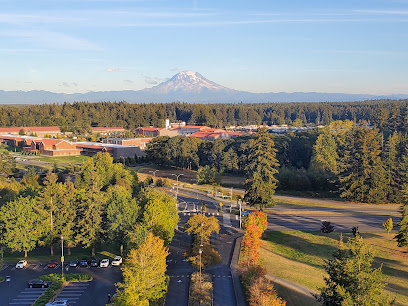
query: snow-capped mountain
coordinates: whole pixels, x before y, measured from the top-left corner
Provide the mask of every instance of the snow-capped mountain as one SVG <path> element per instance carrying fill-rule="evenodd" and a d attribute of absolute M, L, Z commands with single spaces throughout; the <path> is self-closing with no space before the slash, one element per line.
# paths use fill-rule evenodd
<path fill-rule="evenodd" d="M 189 71 L 181 71 L 170 79 L 158 85 L 148 89 L 143 90 L 147 92 L 166 94 L 179 91 L 186 92 L 196 93 L 200 93 L 204 90 L 217 91 L 234 91 L 231 89 L 227 88 L 207 79 L 197 72 Z"/>
<path fill-rule="evenodd" d="M 254 93 L 236 90 L 225 87 L 207 79 L 197 72 L 189 71 L 182 71 L 175 75 L 170 79 L 156 86 L 140 90 L 105 91 L 69 94 L 55 93 L 47 91 L 6 91 L 0 90 L 0 104 L 29 104 L 58 103 L 80 101 L 96 102 L 103 101 L 125 101 L 131 103 L 146 103 L 151 102 L 162 103 L 178 101 L 194 103 L 237 103 L 241 102 L 248 103 L 273 102 L 323 102 L 358 101 L 374 99 L 407 99 L 408 95 L 399 94 L 379 96 L 366 94 L 327 93 L 321 92 L 298 92 L 288 93 L 282 92 L 276 93 L 272 92 L 268 93 Z"/>

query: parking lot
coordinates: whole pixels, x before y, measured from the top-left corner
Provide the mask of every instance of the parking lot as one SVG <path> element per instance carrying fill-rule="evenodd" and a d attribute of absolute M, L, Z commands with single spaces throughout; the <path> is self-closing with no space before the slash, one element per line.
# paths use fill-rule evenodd
<path fill-rule="evenodd" d="M 64 273 L 83 273 L 90 274 L 93 278 L 92 282 L 82 283 L 72 283 L 68 286 L 60 293 L 59 298 L 69 300 L 70 304 L 79 306 L 84 305 L 106 305 L 108 293 L 112 295 L 116 292 L 115 283 L 121 281 L 121 274 L 120 267 L 113 267 L 110 264 L 107 268 L 93 267 L 80 267 L 72 268 L 68 267 L 68 262 L 64 266 Z M 54 268 L 47 267 L 47 263 L 36 262 L 31 264 L 30 260 L 25 268 L 21 269 L 15 269 L 15 263 L 6 263 L 0 272 L 0 276 L 11 276 L 11 281 L 7 283 L 5 282 L 0 283 L 0 306 L 17 305 L 23 306 L 32 304 L 42 293 L 46 289 L 38 288 L 28 288 L 28 281 L 40 277 L 38 276 L 54 273 L 61 273 L 61 265 L 59 264 Z"/>

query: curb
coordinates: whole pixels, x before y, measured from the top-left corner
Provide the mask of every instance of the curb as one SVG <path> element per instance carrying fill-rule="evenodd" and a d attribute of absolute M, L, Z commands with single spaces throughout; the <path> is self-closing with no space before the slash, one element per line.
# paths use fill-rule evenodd
<path fill-rule="evenodd" d="M 247 305 L 244 294 L 242 286 L 237 272 L 240 249 L 240 248 L 243 235 L 240 236 L 235 238 L 234 241 L 234 249 L 230 265 L 231 273 L 234 289 L 234 290 L 237 306 L 245 306 Z"/>

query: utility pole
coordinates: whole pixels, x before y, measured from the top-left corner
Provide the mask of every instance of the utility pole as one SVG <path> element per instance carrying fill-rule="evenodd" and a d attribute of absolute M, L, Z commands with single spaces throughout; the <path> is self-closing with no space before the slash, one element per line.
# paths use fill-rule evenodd
<path fill-rule="evenodd" d="M 175 175 L 177 174 L 173 174 L 171 175 L 176 176 L 177 185 L 176 194 L 176 201 L 178 198 L 178 184 L 179 176 L 181 176 L 185 174 L 181 174 Z"/>

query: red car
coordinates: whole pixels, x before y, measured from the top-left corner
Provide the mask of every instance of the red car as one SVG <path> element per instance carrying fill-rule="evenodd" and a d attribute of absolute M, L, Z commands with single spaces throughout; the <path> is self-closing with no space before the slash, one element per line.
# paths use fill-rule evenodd
<path fill-rule="evenodd" d="M 50 260 L 47 266 L 49 267 L 47 268 L 56 268 L 58 264 L 59 263 L 55 260 Z"/>

